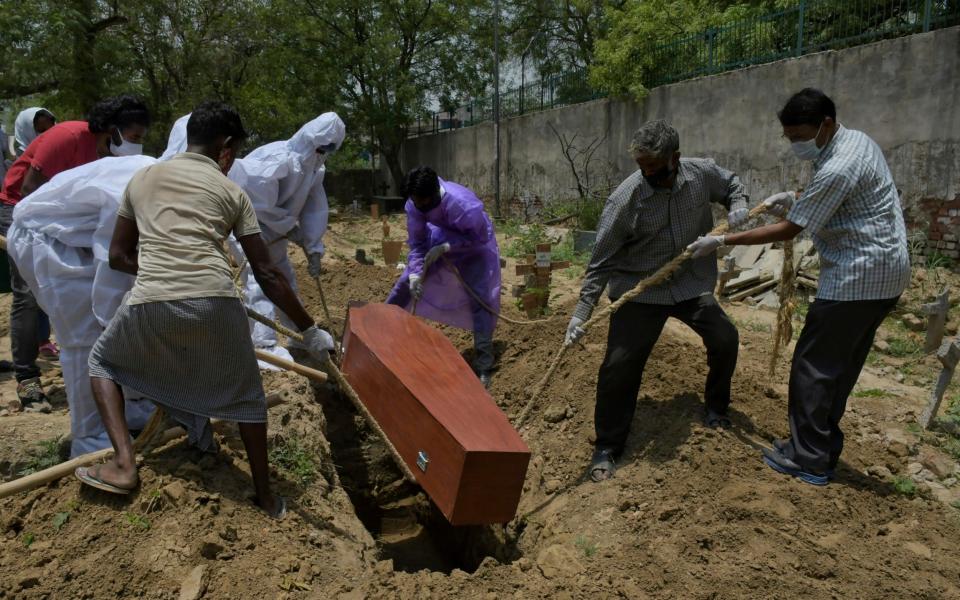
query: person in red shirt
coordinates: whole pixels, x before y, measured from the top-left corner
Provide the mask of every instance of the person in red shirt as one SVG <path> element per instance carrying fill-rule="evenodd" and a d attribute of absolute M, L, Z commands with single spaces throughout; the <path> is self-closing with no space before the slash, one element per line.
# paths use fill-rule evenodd
<path fill-rule="evenodd" d="M 17 203 L 60 172 L 91 162 L 101 157 L 137 154 L 142 153 L 142 140 L 150 123 L 150 114 L 145 104 L 135 96 L 123 95 L 100 101 L 92 108 L 86 121 L 67 121 L 55 125 L 33 140 L 6 173 L 0 193 L 0 235 L 6 236 Z M 10 318 L 11 345 L 18 395 L 25 411 L 49 412 L 50 407 L 39 381 L 40 371 L 36 363 L 40 338 L 38 327 L 40 311 L 36 301 L 14 263 L 10 259 L 11 286 L 13 293 Z"/>

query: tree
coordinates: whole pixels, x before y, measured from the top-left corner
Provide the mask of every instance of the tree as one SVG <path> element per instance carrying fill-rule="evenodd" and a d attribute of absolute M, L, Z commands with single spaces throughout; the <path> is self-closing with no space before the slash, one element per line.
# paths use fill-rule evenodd
<path fill-rule="evenodd" d="M 614 95 L 642 98 L 647 92 L 646 83 L 665 73 L 701 74 L 698 70 L 704 55 L 703 48 L 714 40 L 706 38 L 706 30 L 774 10 L 776 0 L 723 1 L 707 0 L 646 0 L 624 4 L 621 8 L 611 7 L 608 11 L 609 29 L 596 45 L 596 53 L 590 76 L 592 84 L 599 89 Z M 766 34 L 773 30 L 757 28 L 757 33 Z M 672 42 L 676 45 L 663 47 Z"/>
<path fill-rule="evenodd" d="M 525 53 L 537 64 L 540 75 L 547 76 L 591 65 L 594 58 L 596 41 L 604 36 L 609 29 L 608 15 L 610 11 L 619 10 L 626 4 L 626 0 L 509 0 L 506 10 L 510 52 L 518 58 Z"/>
<path fill-rule="evenodd" d="M 488 3 L 480 0 L 458 0 L 441 3 L 429 0 L 287 0 L 283 4 L 286 11 L 299 16 L 298 25 L 285 39 L 301 59 L 290 67 L 306 80 L 319 73 L 336 81 L 336 103 L 345 107 L 354 131 L 371 132 L 378 150 L 388 166 L 395 184 L 399 185 L 403 177 L 399 153 L 412 123 L 427 111 L 431 100 L 454 98 L 483 91 L 490 79 L 490 51 L 480 41 L 489 37 L 490 17 Z"/>

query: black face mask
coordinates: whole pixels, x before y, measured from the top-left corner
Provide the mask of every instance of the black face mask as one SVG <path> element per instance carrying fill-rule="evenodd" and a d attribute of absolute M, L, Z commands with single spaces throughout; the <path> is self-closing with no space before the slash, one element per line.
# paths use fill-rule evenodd
<path fill-rule="evenodd" d="M 643 175 L 645 179 L 652 187 L 659 188 L 666 188 L 666 183 L 674 173 L 670 168 L 669 164 L 663 167 L 652 174 L 648 175 L 645 172 Z"/>
<path fill-rule="evenodd" d="M 441 203 L 441 197 L 437 194 L 431 201 L 428 205 L 422 207 L 418 205 L 418 209 L 422 212 L 426 213 L 438 207 Z"/>

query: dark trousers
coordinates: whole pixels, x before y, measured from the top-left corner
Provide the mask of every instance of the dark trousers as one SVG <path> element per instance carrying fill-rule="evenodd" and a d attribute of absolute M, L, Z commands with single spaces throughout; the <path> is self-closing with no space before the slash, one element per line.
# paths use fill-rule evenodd
<path fill-rule="evenodd" d="M 876 330 L 897 303 L 898 298 L 881 300 L 851 301 L 816 300 L 810 305 L 805 324 L 795 347 L 790 375 L 788 407 L 791 441 L 784 450 L 784 454 L 806 470 L 819 474 L 836 467 L 843 447 L 844 435 L 838 424 L 844 414 L 848 396 L 855 385 L 873 342 Z"/>
<path fill-rule="evenodd" d="M 13 358 L 16 380 L 19 382 L 40 376 L 40 370 L 36 363 L 39 352 L 39 345 L 42 340 L 39 336 L 40 330 L 40 316 L 42 312 L 26 282 L 22 277 L 13 261 L 8 255 L 13 298 L 11 306 L 10 321 L 11 352 Z M 7 231 L 12 222 L 13 206 L 3 205 L 0 209 L 0 235 L 6 236 Z"/>
<path fill-rule="evenodd" d="M 636 407 L 637 398 L 645 365 L 667 319 L 673 317 L 685 323 L 701 336 L 707 349 L 708 373 L 704 396 L 707 408 L 721 414 L 726 413 L 730 400 L 731 381 L 736 365 L 739 340 L 736 328 L 711 294 L 671 305 L 659 305 L 628 302 L 612 315 L 609 326 L 606 355 L 599 372 L 595 413 L 596 443 L 597 448 L 612 448 L 619 454 L 625 445 Z"/>

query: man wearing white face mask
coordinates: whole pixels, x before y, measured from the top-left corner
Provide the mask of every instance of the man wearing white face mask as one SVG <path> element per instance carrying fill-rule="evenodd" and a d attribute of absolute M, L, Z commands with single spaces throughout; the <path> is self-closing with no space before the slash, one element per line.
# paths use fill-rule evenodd
<path fill-rule="evenodd" d="M 863 132 L 846 129 L 836 121 L 835 104 L 820 90 L 807 88 L 792 96 L 778 115 L 785 135 L 798 159 L 813 161 L 814 177 L 798 197 L 790 191 L 777 194 L 764 201 L 772 213 L 786 218 L 775 224 L 725 236 L 703 237 L 690 246 L 695 257 L 708 255 L 720 246 L 761 244 L 792 239 L 807 229 L 822 259 L 819 286 L 794 352 L 789 383 L 789 419 L 791 438 L 774 441 L 773 448 L 764 450 L 764 460 L 771 468 L 815 485 L 826 485 L 833 475 L 843 446 L 843 433 L 839 426 L 848 396 L 857 381 L 879 325 L 896 304 L 910 280 L 910 264 L 904 220 L 895 184 L 879 146 Z"/>
<path fill-rule="evenodd" d="M 0 234 L 5 236 L 12 221 L 14 208 L 20 201 L 59 173 L 116 153 L 134 153 L 152 121 L 146 105 L 136 97 L 124 95 L 100 101 L 93 106 L 86 121 L 67 121 L 56 124 L 32 141 L 7 172 L 0 195 Z M 39 307 L 25 280 L 21 277 L 12 259 L 10 265 L 13 294 L 10 321 L 11 348 L 18 387 L 17 392 L 25 410 L 47 412 L 51 409 L 39 382 L 40 371 L 36 363 L 39 350 Z"/>

